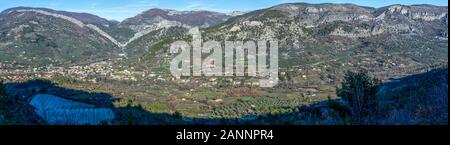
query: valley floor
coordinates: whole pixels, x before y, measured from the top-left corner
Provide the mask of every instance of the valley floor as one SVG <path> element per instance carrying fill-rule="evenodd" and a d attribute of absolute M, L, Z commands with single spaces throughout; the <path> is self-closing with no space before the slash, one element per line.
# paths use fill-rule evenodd
<path fill-rule="evenodd" d="M 109 124 L 251 124 L 352 124 L 351 114 L 346 103 L 336 96 L 336 86 L 330 85 L 323 85 L 316 87 L 301 87 L 295 84 L 283 83 L 275 88 L 268 89 L 246 86 L 199 86 L 195 83 L 187 83 L 191 85 L 182 85 L 177 83 L 154 80 L 142 81 L 131 81 L 103 80 L 95 82 L 85 82 L 70 78 L 59 76 L 44 80 L 30 80 L 22 82 L 10 82 L 5 85 L 8 95 L 15 99 L 17 103 L 11 108 L 26 108 L 24 112 L 30 113 L 34 108 L 27 104 L 37 93 L 55 95 L 70 100 L 93 105 L 97 107 L 112 108 L 116 118 Z M 379 103 L 384 113 L 367 118 L 364 124 L 446 124 L 448 116 L 442 108 L 449 105 L 444 103 L 448 98 L 448 79 L 441 79 L 448 75 L 448 69 L 439 69 L 427 73 L 399 79 L 385 84 L 380 91 L 380 97 L 384 101 Z M 31 122 L 16 121 L 20 124 L 46 123 L 37 115 L 33 113 L 35 119 L 24 119 L 28 120 L 38 120 Z M 423 96 L 438 102 L 428 102 L 428 104 L 419 104 L 415 101 Z M 437 81 L 427 81 L 419 82 L 424 79 Z M 407 89 L 419 86 L 420 89 Z M 10 102 L 6 102 L 7 106 L 11 106 Z M 427 118 L 432 114 L 434 118 Z"/>

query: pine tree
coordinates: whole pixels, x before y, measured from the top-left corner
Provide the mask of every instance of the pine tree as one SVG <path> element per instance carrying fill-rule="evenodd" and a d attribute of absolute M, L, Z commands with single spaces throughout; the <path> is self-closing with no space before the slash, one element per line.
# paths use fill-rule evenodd
<path fill-rule="evenodd" d="M 378 79 L 368 76 L 366 72 L 359 72 L 357 73 L 348 71 L 345 77 L 345 79 L 342 83 L 341 88 L 337 88 L 337 95 L 343 99 L 343 100 L 347 101 L 352 109 L 355 121 L 360 121 L 361 118 L 367 116 L 376 111 L 376 107 L 377 103 L 376 94 L 378 90 L 381 83 Z"/>

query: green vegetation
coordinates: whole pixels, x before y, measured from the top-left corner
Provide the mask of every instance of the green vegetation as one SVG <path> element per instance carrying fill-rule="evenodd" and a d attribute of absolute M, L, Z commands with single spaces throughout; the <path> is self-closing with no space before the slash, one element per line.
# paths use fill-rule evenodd
<path fill-rule="evenodd" d="M 259 97 L 241 97 L 238 102 L 233 103 L 228 105 L 215 108 L 211 115 L 212 117 L 217 118 L 238 118 L 255 115 L 269 115 L 267 114 L 275 115 L 292 113 L 298 111 L 297 107 L 300 103 L 300 101 L 296 101 L 279 98 Z"/>
<path fill-rule="evenodd" d="M 169 108 L 166 104 L 159 102 L 154 102 L 150 103 L 148 106 L 147 104 L 147 109 L 152 112 L 159 113 L 167 113 L 171 110 Z"/>
<path fill-rule="evenodd" d="M 421 74 L 406 77 L 397 82 L 386 83 L 377 94 L 377 96 L 381 101 L 378 102 L 379 109 L 379 113 L 383 121 L 388 124 L 392 123 L 411 124 L 447 124 L 448 120 L 448 67 L 444 67 Z"/>
<path fill-rule="evenodd" d="M 2 80 L 0 80 L 0 125 L 31 125 L 35 125 L 44 124 L 40 117 L 39 117 L 33 112 L 33 108 L 28 105 L 27 102 L 21 100 L 17 98 L 6 92 L 6 85 L 4 84 Z"/>
<path fill-rule="evenodd" d="M 110 24 L 109 27 L 106 27 L 102 25 L 98 25 L 96 26 L 100 28 L 110 35 L 120 42 L 124 43 L 125 42 L 126 42 L 131 38 L 133 37 L 135 33 L 132 29 L 123 27 L 119 27 L 117 22 L 116 23 Z"/>
<path fill-rule="evenodd" d="M 150 47 L 148 49 L 147 55 L 144 56 L 144 59 L 147 60 L 151 61 L 157 53 L 158 52 L 162 50 L 167 50 L 165 49 L 171 47 L 169 46 L 173 40 L 169 39 L 164 39 L 162 40 L 154 45 L 153 45 Z"/>
<path fill-rule="evenodd" d="M 151 32 L 130 43 L 126 46 L 127 48 L 126 50 L 128 54 L 132 57 L 138 57 L 143 56 L 147 57 L 152 58 L 157 54 L 155 53 L 161 51 L 159 50 L 164 50 L 164 48 L 169 48 L 168 45 L 174 40 L 181 40 L 187 32 L 188 31 L 184 28 L 180 27 L 173 27 L 169 28 L 165 28 L 154 31 Z"/>
<path fill-rule="evenodd" d="M 348 105 L 343 103 L 343 102 L 338 100 L 334 100 L 330 98 L 329 98 L 327 102 L 327 107 L 330 108 L 331 113 L 332 111 L 332 116 L 336 116 L 341 120 L 343 120 L 345 124 L 352 124 L 352 110 Z"/>
<path fill-rule="evenodd" d="M 354 72 L 348 71 L 343 82 L 342 83 L 341 87 L 337 89 L 337 95 L 344 100 L 348 102 L 352 109 L 356 119 L 360 119 L 367 116 L 376 111 L 377 101 L 376 94 L 379 89 L 381 82 L 375 78 L 371 78 L 368 74 L 364 72 L 360 72 L 356 73 Z"/>
<path fill-rule="evenodd" d="M 259 19 L 268 20 L 273 19 L 277 19 L 286 17 L 286 14 L 280 11 L 272 10 L 265 12 L 264 14 L 259 17 Z"/>
<path fill-rule="evenodd" d="M 353 30 L 352 26 L 347 23 L 348 22 L 340 21 L 335 21 L 329 24 L 326 24 L 317 31 L 318 35 L 322 36 L 327 35 L 331 33 L 338 28 L 343 28 L 341 29 L 345 31 L 346 32 L 352 32 Z"/>
<path fill-rule="evenodd" d="M 249 102 L 255 99 L 254 97 L 242 97 L 238 99 L 240 100 L 238 101 L 245 102 Z"/>
<path fill-rule="evenodd" d="M 192 92 L 192 97 L 196 100 L 206 102 L 210 100 L 221 98 L 225 96 L 222 92 L 220 92 L 217 90 L 213 90 L 209 88 L 202 88 L 196 91 L 197 92 Z"/>

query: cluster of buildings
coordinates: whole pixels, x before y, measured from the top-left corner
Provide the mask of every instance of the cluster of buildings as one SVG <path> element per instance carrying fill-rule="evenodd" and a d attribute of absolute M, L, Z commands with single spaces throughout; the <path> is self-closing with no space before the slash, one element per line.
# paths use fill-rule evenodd
<path fill-rule="evenodd" d="M 0 67 L 0 78 L 5 80 L 12 81 L 21 81 L 36 78 L 50 78 L 56 75 L 60 75 L 70 77 L 76 78 L 82 80 L 88 80 L 90 76 L 110 76 L 114 70 L 109 62 L 98 62 L 100 63 L 95 63 L 87 65 L 80 66 L 60 67 L 45 67 L 23 68 L 14 68 Z"/>

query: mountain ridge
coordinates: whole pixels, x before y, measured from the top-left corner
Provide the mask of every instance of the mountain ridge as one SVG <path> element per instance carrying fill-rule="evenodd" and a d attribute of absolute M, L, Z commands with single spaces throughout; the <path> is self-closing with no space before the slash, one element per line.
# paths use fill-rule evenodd
<path fill-rule="evenodd" d="M 59 14 L 80 21 L 75 23 L 81 26 L 85 25 L 107 39 L 125 52 L 132 51 L 139 54 L 154 45 L 164 37 L 170 35 L 165 33 L 174 31 L 160 31 L 163 29 L 169 29 L 175 27 L 186 29 L 194 27 L 200 27 L 207 33 L 205 38 L 218 37 L 212 35 L 226 34 L 227 36 L 223 39 L 235 38 L 242 39 L 268 37 L 273 37 L 282 38 L 281 43 L 281 47 L 287 47 L 298 48 L 303 40 L 312 44 L 324 38 L 335 41 L 333 36 L 345 37 L 356 39 L 379 37 L 385 35 L 403 35 L 408 34 L 409 36 L 420 35 L 433 35 L 440 39 L 448 39 L 448 29 L 442 27 L 448 24 L 448 11 L 446 6 L 420 5 L 392 5 L 376 8 L 361 6 L 354 4 L 335 4 L 329 3 L 319 4 L 297 3 L 286 3 L 267 8 L 253 11 L 233 17 L 226 14 L 209 11 L 200 10 L 194 11 L 180 11 L 156 8 L 145 11 L 140 14 L 120 22 L 109 21 L 101 17 L 86 13 L 75 13 L 42 8 L 18 7 L 8 9 L 1 12 L 0 14 L 5 16 L 16 10 L 39 10 L 51 13 Z M 160 33 L 155 37 L 151 37 L 152 40 L 146 40 L 147 34 L 155 34 L 155 32 Z M 132 42 L 133 46 L 126 46 Z M 7 43 L 0 43 L 3 45 L 9 44 Z M 216 31 L 211 34 L 211 30 Z M 145 45 L 136 45 L 133 44 L 143 44 Z"/>
<path fill-rule="evenodd" d="M 36 122 L 40 122 L 39 110 L 24 104 L 37 93 L 47 94 L 82 103 L 114 109 L 115 117 L 112 123 L 145 124 L 183 123 L 192 124 L 214 123 L 221 124 L 233 123 L 296 124 L 439 124 L 448 122 L 448 15 L 448 8 L 423 5 L 411 6 L 393 5 L 377 8 L 364 7 L 352 4 L 283 4 L 250 12 L 223 20 L 201 12 L 182 12 L 164 9 L 151 9 L 125 22 L 110 21 L 106 26 L 97 17 L 36 9 L 17 9 L 0 13 L 0 79 L 4 79 L 8 82 L 3 88 L 0 81 L 0 95 L 6 90 L 5 97 L 0 97 L 0 103 L 6 104 L 14 100 L 20 100 L 15 106 L 23 106 L 24 111 L 38 111 L 35 119 L 33 115 L 22 115 Z M 188 29 L 210 23 L 219 19 L 220 23 L 201 28 L 203 41 L 215 40 L 224 45 L 225 41 L 237 41 L 278 40 L 278 85 L 272 88 L 259 88 L 259 77 L 173 77 L 170 72 L 170 63 L 177 54 L 170 53 L 169 48 L 174 41 L 183 40 L 188 42 L 193 39 Z M 358 120 L 365 121 L 352 113 L 355 108 L 345 94 L 339 93 L 344 84 L 358 81 L 357 87 L 372 82 L 364 78 L 373 78 L 377 82 L 384 82 L 376 95 L 380 99 L 367 101 L 379 103 L 380 109 L 372 108 L 374 116 L 370 115 L 367 122 L 351 121 L 354 116 Z M 0 125 L 3 119 L 2 113 L 11 109 L 0 106 Z M 372 98 L 374 93 L 362 93 L 363 98 Z M 347 89 L 358 94 L 359 89 Z M 202 53 L 201 58 L 212 54 Z M 351 72 L 361 72 L 354 77 Z M 113 43 L 114 39 L 123 47 Z M 429 70 L 444 67 L 435 71 Z M 23 113 L 15 113 L 20 117 Z"/>

